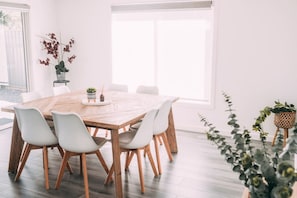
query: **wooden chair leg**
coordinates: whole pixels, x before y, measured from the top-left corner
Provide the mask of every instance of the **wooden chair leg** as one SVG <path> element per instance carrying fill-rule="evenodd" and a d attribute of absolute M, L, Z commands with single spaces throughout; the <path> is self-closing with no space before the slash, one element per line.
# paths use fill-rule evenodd
<path fill-rule="evenodd" d="M 112 180 L 112 176 L 114 172 L 114 165 L 113 163 L 108 174 L 105 180 L 104 185 L 106 185 Z"/>
<path fill-rule="evenodd" d="M 129 162 L 127 161 L 129 161 L 130 151 L 127 151 L 126 154 L 125 167 L 125 171 L 127 171 L 129 166 Z"/>
<path fill-rule="evenodd" d="M 26 150 L 28 149 L 28 145 L 25 141 L 25 146 L 22 153 L 20 160 L 21 161 L 23 161 L 24 155 L 27 151 Z"/>
<path fill-rule="evenodd" d="M 71 155 L 71 153 L 66 151 L 63 158 L 60 168 L 58 175 L 57 182 L 56 180 L 55 188 L 58 189 L 60 185 L 64 172 L 64 170 Z"/>
<path fill-rule="evenodd" d="M 272 146 L 274 146 L 277 136 L 278 132 L 279 132 L 279 128 L 277 126 L 277 129 L 273 138 L 272 142 Z"/>
<path fill-rule="evenodd" d="M 141 192 L 143 193 L 145 192 L 144 181 L 142 166 L 141 158 L 140 149 L 137 149 L 136 151 L 138 166 L 139 175 L 141 188 Z"/>
<path fill-rule="evenodd" d="M 45 184 L 47 191 L 49 188 L 49 183 L 48 168 L 49 168 L 48 165 L 48 151 L 46 146 L 43 146 L 43 160 L 44 170 Z"/>
<path fill-rule="evenodd" d="M 130 164 L 133 158 L 134 154 L 134 152 L 128 151 L 127 153 L 125 166 L 125 170 L 128 171 L 129 167 Z"/>
<path fill-rule="evenodd" d="M 161 136 L 163 140 L 163 142 L 165 146 L 165 148 L 167 152 L 170 162 L 174 161 L 173 160 L 173 158 L 170 148 L 167 137 L 166 133 L 162 133 Z"/>
<path fill-rule="evenodd" d="M 99 128 L 96 128 L 93 134 L 94 138 L 96 136 L 99 130 Z"/>
<path fill-rule="evenodd" d="M 63 160 L 64 154 L 64 150 L 58 145 L 57 147 L 62 158 Z M 71 175 L 73 172 L 73 171 L 68 161 L 67 162 L 67 168 L 69 171 Z"/>
<path fill-rule="evenodd" d="M 27 160 L 30 152 L 32 148 L 32 145 L 28 144 L 27 143 L 28 147 L 26 150 L 24 150 L 23 158 L 20 165 L 16 175 L 15 177 L 15 181 L 17 181 L 19 178 L 21 174 Z"/>
<path fill-rule="evenodd" d="M 154 136 L 153 138 L 155 149 L 156 158 L 157 162 L 158 172 L 160 176 L 162 173 L 162 171 L 160 159 L 159 147 L 157 139 L 157 136 Z"/>
<path fill-rule="evenodd" d="M 157 137 L 160 145 L 164 144 L 162 142 L 162 140 L 158 135 Z"/>
<path fill-rule="evenodd" d="M 83 174 L 84 180 L 85 196 L 87 198 L 89 198 L 89 194 L 88 179 L 87 169 L 86 158 L 86 154 L 84 153 L 81 155 L 82 163 Z"/>
<path fill-rule="evenodd" d="M 149 145 L 145 147 L 145 149 L 147 153 L 149 160 L 155 176 L 158 176 L 158 172 L 155 165 L 152 155 L 150 149 L 150 145 Z"/>
<path fill-rule="evenodd" d="M 103 157 L 100 151 L 98 150 L 97 149 L 96 154 L 100 162 L 104 169 L 107 174 L 109 173 L 109 170 Z"/>
<path fill-rule="evenodd" d="M 286 140 L 288 137 L 288 129 L 284 129 L 284 138 L 283 147 L 287 146 L 286 145 Z"/>

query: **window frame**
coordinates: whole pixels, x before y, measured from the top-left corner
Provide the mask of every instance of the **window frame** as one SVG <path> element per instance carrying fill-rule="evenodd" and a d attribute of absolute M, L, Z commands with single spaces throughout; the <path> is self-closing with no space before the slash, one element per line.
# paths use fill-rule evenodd
<path fill-rule="evenodd" d="M 29 16 L 30 6 L 26 4 L 16 3 L 4 2 L 0 2 L 0 9 L 11 10 L 19 11 L 21 15 L 22 31 L 24 56 L 24 63 L 25 87 L 26 91 L 29 91 L 30 89 L 30 83 L 29 78 L 30 80 L 29 64 L 29 60 L 31 60 L 30 44 L 29 35 Z"/>
<path fill-rule="evenodd" d="M 125 12 L 138 11 L 140 10 L 145 11 L 154 9 L 158 10 L 159 9 L 163 9 L 169 6 L 169 9 L 198 9 L 196 8 L 203 9 L 212 9 L 213 14 L 212 23 L 212 37 L 211 56 L 210 60 L 211 62 L 207 68 L 210 70 L 210 75 L 209 73 L 210 78 L 208 82 L 211 85 L 204 85 L 210 88 L 208 97 L 206 101 L 201 100 L 181 99 L 177 102 L 187 106 L 189 105 L 193 105 L 209 109 L 214 109 L 215 93 L 215 87 L 216 79 L 215 81 L 216 66 L 215 68 L 216 62 L 216 47 L 217 41 L 216 43 L 217 33 L 217 12 L 214 5 L 213 6 L 213 1 L 192 1 L 190 2 L 167 2 L 163 3 L 141 4 L 127 4 L 121 5 L 117 4 L 111 6 L 111 11 L 116 13 L 119 12 Z"/>

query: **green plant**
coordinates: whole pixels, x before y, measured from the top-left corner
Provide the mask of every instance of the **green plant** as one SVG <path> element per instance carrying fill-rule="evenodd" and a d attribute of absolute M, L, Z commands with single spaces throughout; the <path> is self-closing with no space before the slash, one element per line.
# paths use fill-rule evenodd
<path fill-rule="evenodd" d="M 226 162 L 230 164 L 233 171 L 239 173 L 239 178 L 249 190 L 251 198 L 289 198 L 293 191 L 292 187 L 297 178 L 292 161 L 293 154 L 297 152 L 297 124 L 295 124 L 293 132 L 288 139 L 287 146 L 283 149 L 283 136 L 279 133 L 277 142 L 270 151 L 266 141 L 266 134 L 260 133 L 260 137 L 262 148 L 256 148 L 252 143 L 250 131 L 246 129 L 242 130 L 238 122 L 237 117 L 232 108 L 233 105 L 231 99 L 227 94 L 223 93 L 223 95 L 228 106 L 227 110 L 229 113 L 227 125 L 231 126 L 231 135 L 234 143 L 229 143 L 227 140 L 213 124 L 209 122 L 206 118 L 200 115 L 201 120 L 207 128 L 207 138 L 216 144 L 222 155 L 224 155 Z"/>
<path fill-rule="evenodd" d="M 70 39 L 68 43 L 64 44 L 58 40 L 55 33 L 50 33 L 45 36 L 47 37 L 41 37 L 43 38 L 41 42 L 43 47 L 43 50 L 46 50 L 48 55 L 52 58 L 58 62 L 55 64 L 56 74 L 61 74 L 61 72 L 67 72 L 70 70 L 65 66 L 64 55 L 66 53 L 70 53 L 70 51 L 74 44 L 74 40 Z M 51 59 L 47 57 L 45 60 L 43 60 L 39 59 L 39 63 L 44 65 L 47 66 L 51 64 Z M 71 64 L 76 57 L 77 56 L 73 55 L 69 57 L 67 57 L 67 61 Z"/>
<path fill-rule="evenodd" d="M 91 88 L 87 88 L 86 92 L 89 93 L 96 93 L 96 88 L 90 87 Z"/>
<path fill-rule="evenodd" d="M 288 104 L 287 102 L 283 103 L 279 102 L 280 101 L 275 101 L 275 105 L 273 107 L 267 106 L 262 110 L 260 111 L 260 115 L 257 117 L 255 122 L 253 125 L 253 130 L 261 132 L 263 134 L 265 134 L 264 130 L 263 132 L 262 124 L 271 113 L 271 112 L 277 114 L 277 113 L 288 112 L 296 112 L 296 109 L 294 105 L 292 104 Z"/>

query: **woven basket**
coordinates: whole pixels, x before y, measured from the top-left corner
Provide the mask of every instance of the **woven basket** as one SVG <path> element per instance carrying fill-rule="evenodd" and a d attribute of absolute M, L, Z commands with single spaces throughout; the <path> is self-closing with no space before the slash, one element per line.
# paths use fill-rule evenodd
<path fill-rule="evenodd" d="M 296 114 L 296 112 L 284 112 L 280 113 L 276 113 L 274 119 L 274 124 L 279 128 L 289 129 L 293 127 L 295 122 Z"/>

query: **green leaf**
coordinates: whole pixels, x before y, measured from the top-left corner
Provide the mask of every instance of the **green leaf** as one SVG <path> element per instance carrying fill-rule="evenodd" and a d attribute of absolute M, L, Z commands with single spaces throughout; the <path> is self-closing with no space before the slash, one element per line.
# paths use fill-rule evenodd
<path fill-rule="evenodd" d="M 241 170 L 241 166 L 240 165 L 236 165 L 233 167 L 233 171 L 236 172 L 240 172 Z"/>

